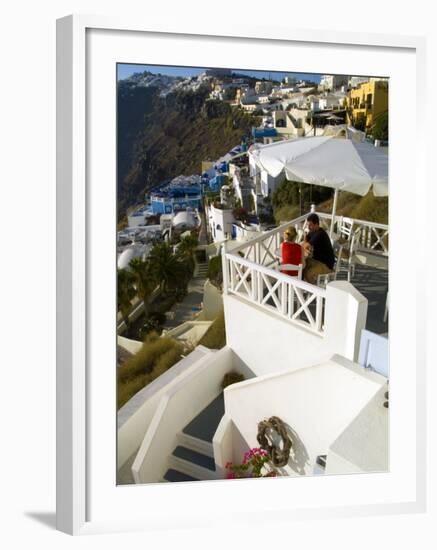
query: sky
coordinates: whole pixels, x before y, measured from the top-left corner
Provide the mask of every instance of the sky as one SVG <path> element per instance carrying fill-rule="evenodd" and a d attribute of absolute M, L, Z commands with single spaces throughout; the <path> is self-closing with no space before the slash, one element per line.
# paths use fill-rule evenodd
<path fill-rule="evenodd" d="M 155 74 L 159 73 L 172 76 L 196 76 L 205 71 L 205 68 L 178 67 L 174 66 L 140 65 L 142 64 L 123 64 L 119 63 L 117 66 L 117 78 L 118 80 L 127 78 L 136 72 L 148 71 Z M 232 71 L 242 74 L 255 77 L 260 79 L 265 78 L 271 78 L 277 80 L 281 80 L 286 76 L 311 80 L 318 83 L 322 76 L 318 74 L 266 71 L 254 71 L 238 69 L 232 69 Z"/>

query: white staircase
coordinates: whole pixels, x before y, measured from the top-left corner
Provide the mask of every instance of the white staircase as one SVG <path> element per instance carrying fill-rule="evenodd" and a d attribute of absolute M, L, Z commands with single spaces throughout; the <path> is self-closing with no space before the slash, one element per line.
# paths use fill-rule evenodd
<path fill-rule="evenodd" d="M 180 481 L 203 480 L 212 480 L 217 479 L 217 475 L 213 455 L 213 448 L 211 443 L 199 439 L 188 435 L 182 432 L 177 435 L 178 444 L 171 455 L 168 460 L 168 469 L 164 477 L 163 481 Z"/>
<path fill-rule="evenodd" d="M 207 278 L 208 264 L 207 262 L 202 262 L 200 263 L 196 263 L 194 274 L 194 277 L 199 278 Z"/>
<path fill-rule="evenodd" d="M 168 459 L 168 468 L 161 481 L 180 481 L 211 480 L 218 479 L 215 465 L 212 441 L 213 436 L 222 417 L 224 412 L 223 394 L 220 394 L 196 417 L 176 435 L 176 445 Z"/>

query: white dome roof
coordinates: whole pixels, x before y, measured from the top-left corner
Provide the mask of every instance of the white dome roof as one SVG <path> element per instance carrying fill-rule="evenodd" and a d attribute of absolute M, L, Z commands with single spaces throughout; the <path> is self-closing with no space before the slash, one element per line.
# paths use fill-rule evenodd
<path fill-rule="evenodd" d="M 182 212 L 177 213 L 174 218 L 173 221 L 173 226 L 175 227 L 179 225 L 192 226 L 196 226 L 196 220 L 195 216 L 193 212 L 184 211 L 180 211 Z"/>
<path fill-rule="evenodd" d="M 132 244 L 123 251 L 118 258 L 117 265 L 118 269 L 127 269 L 131 260 L 136 257 L 142 257 L 145 251 L 145 246 L 137 244 Z"/>

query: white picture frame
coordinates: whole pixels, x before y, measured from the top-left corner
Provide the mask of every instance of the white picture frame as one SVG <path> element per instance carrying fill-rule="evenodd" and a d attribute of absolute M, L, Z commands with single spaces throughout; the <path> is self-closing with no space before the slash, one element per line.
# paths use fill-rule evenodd
<path fill-rule="evenodd" d="M 410 296 L 410 311 L 417 311 L 407 328 L 414 331 L 414 341 L 403 355 L 414 359 L 414 385 L 399 377 L 399 385 L 392 383 L 391 415 L 402 415 L 402 397 L 415 386 L 415 393 L 410 395 L 415 412 L 413 420 L 402 417 L 410 435 L 410 462 L 398 493 L 393 488 L 389 489 L 391 473 L 387 474 L 387 493 L 376 502 L 370 492 L 365 500 L 347 504 L 347 499 L 332 504 L 323 498 L 323 490 L 310 479 L 291 480 L 295 483 L 307 483 L 306 492 L 320 495 L 317 502 L 300 507 L 281 497 L 285 480 L 266 480 L 256 487 L 252 482 L 207 482 L 181 487 L 157 485 L 119 488 L 117 497 L 103 478 L 94 484 L 96 470 L 92 447 L 98 439 L 101 448 L 115 439 L 114 422 L 98 416 L 94 411 L 95 387 L 92 374 L 93 340 L 89 333 L 89 319 L 94 313 L 90 253 L 95 237 L 94 222 L 99 215 L 89 180 L 92 171 L 87 141 L 87 118 L 93 105 L 89 85 L 90 50 L 97 51 L 103 45 L 92 38 L 94 32 L 115 44 L 115 36 L 124 36 L 133 41 L 124 48 L 119 62 L 135 62 L 133 51 L 145 63 L 151 62 L 132 46 L 147 36 L 158 40 L 209 41 L 218 40 L 234 44 L 236 49 L 262 44 L 264 48 L 300 47 L 329 49 L 334 60 L 340 50 L 354 54 L 358 48 L 368 52 L 388 52 L 414 60 L 414 71 L 405 63 L 405 75 L 415 82 L 415 107 L 410 114 L 418 147 L 411 152 L 415 168 L 406 175 L 413 176 L 417 189 L 425 191 L 424 162 L 420 152 L 424 108 L 425 40 L 420 37 L 327 32 L 268 27 L 250 28 L 231 26 L 217 35 L 213 28 L 200 31 L 187 25 L 180 29 L 143 22 L 92 16 L 75 15 L 58 20 L 57 27 L 57 529 L 72 534 L 121 530 L 210 525 L 223 520 L 217 513 L 214 518 L 202 517 L 200 502 L 210 498 L 212 490 L 219 505 L 243 497 L 256 498 L 260 490 L 264 494 L 264 520 L 315 517 L 325 518 L 346 515 L 380 514 L 425 511 L 426 499 L 425 429 L 426 424 L 425 377 L 425 288 L 417 282 Z M 95 514 L 89 511 L 99 506 L 94 503 L 119 498 L 125 508 L 136 492 L 153 494 L 156 504 L 154 511 L 118 516 L 116 506 L 101 509 Z M 356 480 L 338 476 L 324 481 L 331 492 L 347 491 L 347 484 L 377 486 L 378 480 Z M 397 163 L 408 144 L 399 140 L 390 159 L 391 177 L 406 177 L 397 170 Z M 195 513 L 177 515 L 177 505 L 189 498 Z M 173 50 L 163 48 L 160 64 L 168 64 L 166 60 L 174 57 L 174 65 L 181 64 Z M 160 510 L 169 491 L 175 504 L 160 518 Z M 402 433 L 392 428 L 391 443 L 398 443 L 397 449 L 401 448 Z M 114 218 L 113 202 L 102 226 Z M 424 258 L 422 245 L 412 240 L 419 256 Z M 279 497 L 274 506 L 266 504 L 274 493 Z M 99 339 L 112 336 L 102 329 Z M 311 72 L 328 72 L 329 68 L 318 70 L 314 65 Z M 115 134 L 107 143 L 106 153 L 115 139 Z M 391 207 L 394 223 L 398 227 L 395 210 Z M 113 251 L 109 243 L 101 253 Z M 391 356 L 397 358 L 392 342 Z M 417 224 L 418 208 L 412 222 Z M 390 121 L 392 129 L 400 122 Z M 400 73 L 393 80 L 401 83 Z M 110 105 L 110 93 L 104 106 Z M 97 436 L 96 425 L 101 427 Z"/>

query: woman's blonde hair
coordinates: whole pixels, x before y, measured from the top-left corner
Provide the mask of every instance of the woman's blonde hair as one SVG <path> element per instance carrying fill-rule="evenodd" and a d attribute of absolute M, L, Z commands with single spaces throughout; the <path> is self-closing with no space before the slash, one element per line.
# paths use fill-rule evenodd
<path fill-rule="evenodd" d="M 293 242 L 296 238 L 297 236 L 297 232 L 295 228 L 294 227 L 290 227 L 285 230 L 284 235 L 285 239 L 289 242 Z"/>

